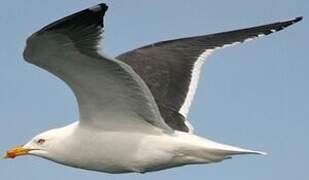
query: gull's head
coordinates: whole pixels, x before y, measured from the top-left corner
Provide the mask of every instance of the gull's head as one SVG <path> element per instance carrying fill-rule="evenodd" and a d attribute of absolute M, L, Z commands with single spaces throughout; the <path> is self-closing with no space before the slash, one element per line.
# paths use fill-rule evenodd
<path fill-rule="evenodd" d="M 6 152 L 3 158 L 10 158 L 12 159 L 19 156 L 29 155 L 33 155 L 45 158 L 50 159 L 57 150 L 57 145 L 63 138 L 63 130 L 61 129 L 52 129 L 54 130 L 49 130 L 44 132 L 37 135 L 24 145 L 18 146 L 12 148 Z"/>

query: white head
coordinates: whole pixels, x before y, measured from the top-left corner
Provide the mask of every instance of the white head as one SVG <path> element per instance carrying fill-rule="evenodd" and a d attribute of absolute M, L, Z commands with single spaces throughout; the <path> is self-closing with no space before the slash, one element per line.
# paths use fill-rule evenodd
<path fill-rule="evenodd" d="M 62 152 L 64 142 L 67 138 L 69 134 L 66 128 L 57 128 L 59 129 L 54 129 L 46 131 L 37 135 L 29 141 L 29 142 L 22 146 L 18 146 L 7 151 L 5 154 L 4 158 L 14 158 L 18 156 L 27 155 L 33 155 L 37 156 L 56 161 L 58 161 L 54 158 L 62 155 L 58 154 Z"/>

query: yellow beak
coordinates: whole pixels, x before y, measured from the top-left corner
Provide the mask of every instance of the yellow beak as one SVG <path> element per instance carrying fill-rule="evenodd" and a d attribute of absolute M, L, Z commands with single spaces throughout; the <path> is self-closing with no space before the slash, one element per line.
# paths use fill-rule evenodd
<path fill-rule="evenodd" d="M 33 150 L 31 149 L 23 148 L 22 146 L 19 146 L 12 148 L 6 152 L 3 158 L 6 159 L 10 158 L 12 159 L 18 156 L 27 155 L 29 151 Z"/>

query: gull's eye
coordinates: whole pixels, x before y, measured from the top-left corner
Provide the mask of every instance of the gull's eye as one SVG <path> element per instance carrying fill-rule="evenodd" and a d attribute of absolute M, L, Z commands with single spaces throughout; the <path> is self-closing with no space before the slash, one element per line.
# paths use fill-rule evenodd
<path fill-rule="evenodd" d="M 37 144 L 41 144 L 40 145 L 44 143 L 45 141 L 45 139 L 39 139 L 38 141 L 37 139 Z"/>

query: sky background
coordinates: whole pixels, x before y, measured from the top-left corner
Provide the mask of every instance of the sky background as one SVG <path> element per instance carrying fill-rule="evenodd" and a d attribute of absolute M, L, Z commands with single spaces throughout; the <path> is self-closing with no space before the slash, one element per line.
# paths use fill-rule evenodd
<path fill-rule="evenodd" d="M 139 180 L 175 179 L 216 180 L 214 179 L 247 180 L 275 179 L 286 180 L 294 179 L 301 180 L 308 179 L 309 145 L 308 141 L 309 129 L 309 72 L 308 43 L 308 36 L 309 0 L 258 0 L 254 1 L 242 0 L 157 0 L 153 1 L 137 0 L 123 1 L 75 0 L 30 0 L 24 1 L 7 0 L 1 1 L 0 12 L 0 122 L 0 152 L 4 153 L 10 147 L 24 143 L 39 132 L 68 124 L 78 119 L 78 109 L 73 93 L 63 82 L 46 72 L 23 61 L 22 54 L 26 39 L 29 35 L 52 21 L 101 2 L 106 2 L 110 7 L 105 18 L 105 28 L 104 51 L 113 55 L 153 42 L 170 39 L 211 33 L 264 24 L 287 19 L 302 15 L 303 21 L 283 31 L 252 42 L 215 52 L 204 67 L 199 86 L 189 117 L 198 135 L 224 143 L 269 152 L 268 156 L 240 156 L 217 164 L 188 166 L 140 175 L 132 174 L 112 175 L 66 167 L 40 158 L 27 156 L 11 160 L 0 160 L 0 179 L 12 180 L 23 179 L 41 180 L 70 179 L 80 180 L 87 179 L 96 180 L 101 179 L 122 180 L 126 179 Z"/>

